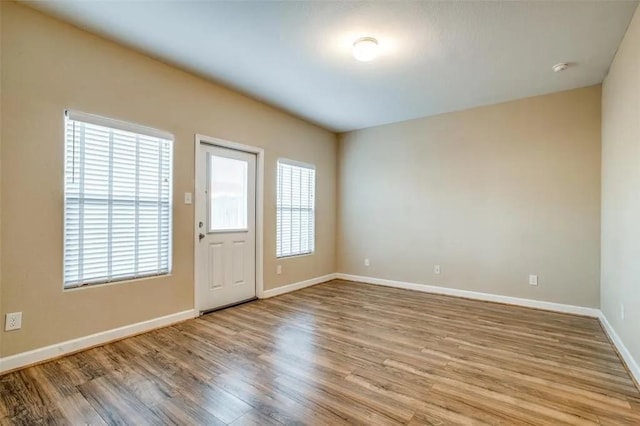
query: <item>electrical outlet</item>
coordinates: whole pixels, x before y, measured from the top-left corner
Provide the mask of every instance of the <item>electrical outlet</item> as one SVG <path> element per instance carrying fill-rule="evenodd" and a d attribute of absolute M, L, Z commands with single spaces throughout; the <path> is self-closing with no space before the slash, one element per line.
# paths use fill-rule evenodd
<path fill-rule="evenodd" d="M 370 260 L 367 258 L 365 258 L 364 261 L 364 265 L 368 267 L 369 265 L 370 267 Z"/>
<path fill-rule="evenodd" d="M 538 284 L 538 276 L 536 275 L 529 275 L 529 285 L 533 286 L 537 286 Z"/>
<path fill-rule="evenodd" d="M 277 265 L 277 273 L 278 275 L 282 274 L 282 267 L 281 265 Z"/>
<path fill-rule="evenodd" d="M 434 269 L 433 270 L 434 274 L 440 274 L 441 272 L 440 265 L 434 265 Z"/>
<path fill-rule="evenodd" d="M 13 313 L 8 313 L 6 314 L 5 325 L 5 331 L 7 331 L 16 330 L 21 328 L 22 316 L 22 312 L 17 312 Z"/>
<path fill-rule="evenodd" d="M 624 321 L 625 317 L 624 304 L 621 304 L 621 310 L 620 312 L 621 320 Z"/>

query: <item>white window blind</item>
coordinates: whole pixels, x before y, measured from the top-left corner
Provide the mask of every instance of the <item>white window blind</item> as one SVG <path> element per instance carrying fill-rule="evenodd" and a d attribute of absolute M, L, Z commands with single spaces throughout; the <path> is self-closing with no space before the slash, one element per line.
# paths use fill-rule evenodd
<path fill-rule="evenodd" d="M 315 241 L 315 170 L 313 166 L 286 160 L 278 160 L 277 189 L 277 258 L 313 253 Z"/>
<path fill-rule="evenodd" d="M 88 284 L 102 283 L 170 273 L 172 253 L 172 163 L 173 135 L 152 129 L 82 113 L 68 111 L 66 117 L 64 236 L 64 286 L 68 288 Z"/>

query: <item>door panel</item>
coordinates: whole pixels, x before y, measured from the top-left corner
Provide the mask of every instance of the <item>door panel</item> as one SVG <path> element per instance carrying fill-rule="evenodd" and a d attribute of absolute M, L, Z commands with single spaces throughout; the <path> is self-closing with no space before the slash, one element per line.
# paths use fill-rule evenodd
<path fill-rule="evenodd" d="M 197 214 L 198 231 L 201 237 L 198 247 L 198 266 L 196 287 L 198 304 L 197 309 L 204 311 L 249 299 L 255 297 L 256 271 L 255 211 L 256 207 L 256 156 L 253 154 L 201 143 L 198 160 L 200 162 L 197 189 Z"/>
<path fill-rule="evenodd" d="M 233 255 L 232 266 L 233 264 L 233 285 L 243 285 L 245 281 L 245 269 L 246 247 L 246 243 L 243 241 L 237 241 L 233 243 L 233 247 L 232 251 Z"/>
<path fill-rule="evenodd" d="M 208 265 L 218 265 L 218 268 L 208 268 L 208 288 L 212 290 L 222 288 L 224 284 L 224 261 L 223 244 L 219 243 L 212 243 L 208 245 L 209 252 L 208 261 Z"/>

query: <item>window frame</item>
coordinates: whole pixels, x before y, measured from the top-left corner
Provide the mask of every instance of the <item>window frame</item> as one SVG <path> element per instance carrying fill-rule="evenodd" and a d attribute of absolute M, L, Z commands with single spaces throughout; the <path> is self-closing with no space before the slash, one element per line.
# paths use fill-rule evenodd
<path fill-rule="evenodd" d="M 249 220 L 248 207 L 249 203 L 248 199 L 249 183 L 249 163 L 245 160 L 215 155 L 211 153 L 207 153 L 206 160 L 206 192 L 207 196 L 206 203 L 206 211 L 207 215 L 206 220 L 206 235 L 230 233 L 245 233 L 249 232 Z M 244 179 L 245 177 L 244 198 L 244 210 L 246 214 L 245 218 L 245 226 L 238 228 L 224 228 L 214 229 L 212 226 L 212 212 L 211 207 L 212 201 L 210 198 L 213 192 L 213 189 L 211 183 L 211 175 L 213 167 L 213 157 L 217 157 L 222 158 L 243 163 L 246 165 Z"/>
<path fill-rule="evenodd" d="M 307 256 L 315 254 L 316 248 L 316 212 L 317 176 L 317 167 L 313 164 L 285 158 L 278 158 L 276 164 L 276 259 L 283 259 Z M 279 234 L 278 230 L 280 225 L 279 224 L 278 216 L 280 200 L 280 164 L 306 169 L 313 170 L 313 206 L 311 210 L 313 217 L 312 250 L 307 252 L 302 252 L 284 255 L 278 255 L 278 244 Z"/>
<path fill-rule="evenodd" d="M 173 272 L 173 210 L 174 158 L 175 136 L 171 133 L 150 127 L 111 118 L 70 109 L 66 109 L 63 116 L 64 134 L 63 145 L 64 149 L 63 174 L 63 207 L 62 218 L 63 222 L 62 257 L 62 285 L 63 291 L 71 291 L 102 286 L 171 276 Z M 168 175 L 169 182 L 168 189 L 168 223 L 167 267 L 166 272 L 145 273 L 133 276 L 126 276 L 119 278 L 103 280 L 84 280 L 79 283 L 67 284 L 66 280 L 67 238 L 67 190 L 68 145 L 68 120 L 76 121 L 117 130 L 133 133 L 138 135 L 166 140 L 169 144 Z M 114 198 L 110 198 L 106 202 L 113 202 Z"/>

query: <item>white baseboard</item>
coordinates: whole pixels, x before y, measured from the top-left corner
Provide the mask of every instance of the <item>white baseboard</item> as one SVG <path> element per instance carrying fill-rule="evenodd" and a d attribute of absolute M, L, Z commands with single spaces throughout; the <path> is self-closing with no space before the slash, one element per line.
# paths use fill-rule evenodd
<path fill-rule="evenodd" d="M 557 312 L 574 314 L 599 318 L 600 310 L 596 308 L 583 307 L 536 300 L 512 297 L 457 289 L 391 280 L 338 273 L 336 278 L 345 280 L 412 290 L 423 292 L 445 295 L 502 303 Z"/>
<path fill-rule="evenodd" d="M 93 347 L 105 344 L 110 342 L 170 325 L 196 316 L 196 310 L 189 310 L 173 314 L 133 324 L 75 339 L 5 357 L 0 359 L 0 373 L 3 373 L 56 358 Z M 318 277 L 269 290 L 263 291 L 259 298 L 269 298 L 335 279 L 337 274 L 330 274 Z"/>
<path fill-rule="evenodd" d="M 2 358 L 0 358 L 0 373 L 6 372 L 31 365 L 90 348 L 101 345 L 155 329 L 163 327 L 195 317 L 195 310 L 187 310 L 141 322 L 97 333 L 87 336 L 36 349 Z"/>
<path fill-rule="evenodd" d="M 628 369 L 635 380 L 637 385 L 640 386 L 640 367 L 637 361 L 633 357 L 611 325 L 604 314 L 605 313 L 600 312 L 599 319 L 603 328 L 616 348 L 618 352 L 623 359 Z"/>
<path fill-rule="evenodd" d="M 272 297 L 287 293 L 311 286 L 329 281 L 335 279 L 337 274 L 334 273 L 319 277 L 283 286 L 268 290 L 263 291 L 259 298 L 263 299 Z"/>
<path fill-rule="evenodd" d="M 291 292 L 335 279 L 345 280 L 425 292 L 502 303 L 599 318 L 603 328 L 620 354 L 637 384 L 640 384 L 640 367 L 604 315 L 599 309 L 583 307 L 484 293 L 427 285 L 369 277 L 338 273 L 334 273 L 264 291 L 260 298 L 268 298 Z M 196 317 L 195 309 L 176 313 L 98 333 L 21 353 L 0 359 L 0 374 L 56 358 L 62 356 L 163 327 Z"/>

